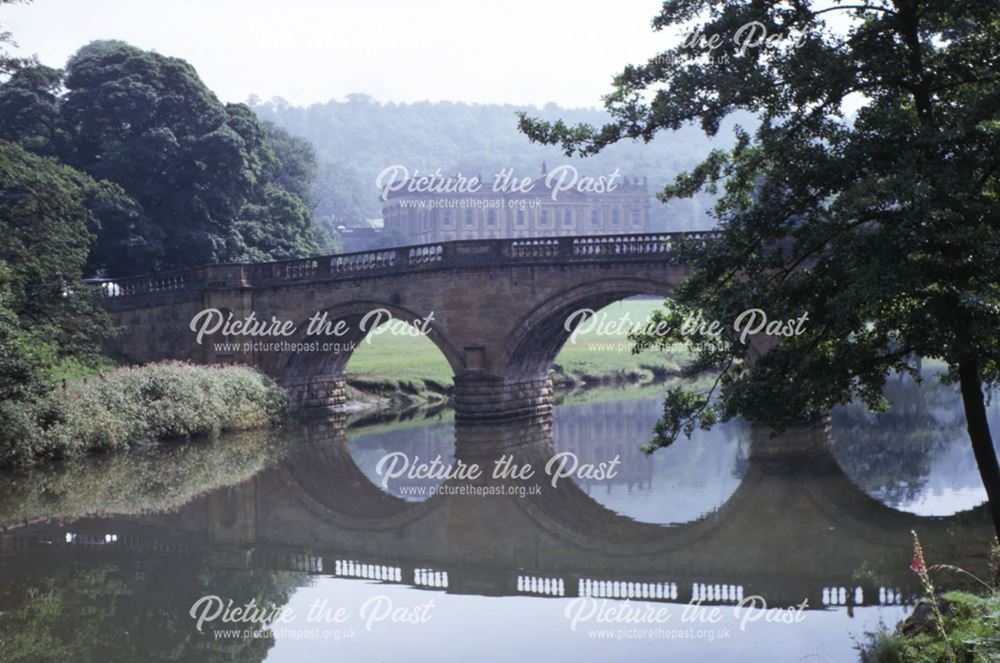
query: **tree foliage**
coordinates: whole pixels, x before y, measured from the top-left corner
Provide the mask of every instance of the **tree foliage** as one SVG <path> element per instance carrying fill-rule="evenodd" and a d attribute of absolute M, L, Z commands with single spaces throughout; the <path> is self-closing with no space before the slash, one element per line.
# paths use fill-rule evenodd
<path fill-rule="evenodd" d="M 99 231 L 89 267 L 118 275 L 186 267 L 221 261 L 255 261 L 302 256 L 319 251 L 308 203 L 315 174 L 315 158 L 307 144 L 267 129 L 246 105 L 221 103 L 186 61 L 142 50 L 118 41 L 97 41 L 82 48 L 69 59 L 64 72 L 41 66 L 23 67 L 0 88 L 0 135 L 39 154 L 52 155 L 97 179 L 118 183 L 136 203 L 132 213 L 121 217 L 114 209 Z"/>
<path fill-rule="evenodd" d="M 4 230 L 0 238 L 0 399 L 24 398 L 41 393 L 50 363 L 61 357 L 91 358 L 100 351 L 100 340 L 111 331 L 110 321 L 97 303 L 93 289 L 82 284 L 83 272 L 98 223 L 94 210 L 129 206 L 130 202 L 118 186 L 95 181 L 87 175 L 48 158 L 38 157 L 9 142 L 0 141 L 0 218 Z"/>
<path fill-rule="evenodd" d="M 735 148 L 717 152 L 663 189 L 662 199 L 720 190 L 715 212 L 722 235 L 717 242 L 687 244 L 683 257 L 694 269 L 665 318 L 673 332 L 643 342 L 687 342 L 697 353 L 696 368 L 723 367 L 712 396 L 677 389 L 669 395 L 655 445 L 667 445 L 681 433 L 741 414 L 777 427 L 859 397 L 871 409 L 885 408 L 881 390 L 889 373 L 914 371 L 914 356 L 943 358 L 961 384 L 973 444 L 1000 530 L 1000 477 L 982 407 L 981 383 L 994 387 L 1000 379 L 1000 222 L 1000 26 L 993 3 L 964 0 L 871 0 L 856 4 L 792 2 L 668 0 L 652 23 L 655 30 L 678 29 L 697 35 L 618 75 L 605 102 L 613 120 L 599 128 L 522 117 L 521 128 L 535 140 L 559 144 L 568 152 L 592 154 L 622 139 L 650 140 L 660 129 L 674 130 L 694 120 L 711 135 L 734 110 L 752 111 L 761 121 L 754 132 L 738 130 Z M 743 361 L 747 349 L 735 334 L 685 336 L 680 321 L 696 312 L 729 326 L 743 310 L 757 307 L 773 319 L 809 318 L 803 334 L 787 339 L 756 362 Z M 750 23 L 770 35 L 769 43 L 743 49 L 735 35 Z M 825 19 L 833 14 L 847 18 L 835 30 Z M 845 111 L 847 100 L 860 104 L 854 116 Z M 713 34 L 719 36 L 714 49 L 706 47 Z"/>

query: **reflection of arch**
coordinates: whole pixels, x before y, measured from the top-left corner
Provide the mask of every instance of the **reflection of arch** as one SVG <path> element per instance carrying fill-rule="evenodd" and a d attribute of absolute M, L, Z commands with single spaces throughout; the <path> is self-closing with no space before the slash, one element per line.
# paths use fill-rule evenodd
<path fill-rule="evenodd" d="M 296 342 L 325 341 L 340 343 L 346 350 L 338 352 L 308 351 L 285 353 L 279 361 L 278 369 L 286 380 L 314 376 L 341 376 L 354 350 L 364 339 L 370 329 L 363 329 L 361 324 L 366 315 L 380 309 L 388 311 L 394 318 L 411 324 L 422 323 L 425 317 L 403 306 L 375 300 L 362 300 L 339 305 L 319 310 L 326 313 L 328 322 L 333 325 L 342 320 L 347 328 L 344 336 L 305 336 L 308 321 L 301 321 L 298 326 L 299 332 Z M 441 352 L 455 374 L 461 372 L 465 366 L 461 352 L 432 320 L 426 325 L 428 337 Z"/>
<path fill-rule="evenodd" d="M 554 489 L 544 468 L 556 452 L 551 417 L 546 416 L 499 426 L 456 424 L 456 456 L 487 462 L 489 458 L 505 454 L 513 457 L 516 466 L 530 465 L 535 471 L 532 479 L 519 483 L 537 491 L 528 490 L 526 497 L 514 499 L 517 508 L 544 531 L 576 547 L 614 556 L 635 556 L 668 551 L 689 545 L 725 523 L 724 509 L 738 509 L 740 491 L 754 492 L 763 475 L 752 476 L 748 473 L 735 493 L 716 511 L 688 523 L 668 526 L 640 521 L 613 511 L 570 479 L 561 480 Z"/>
<path fill-rule="evenodd" d="M 675 284 L 664 281 L 636 278 L 616 278 L 581 284 L 563 291 L 534 307 L 515 327 L 495 361 L 500 374 L 510 377 L 524 377 L 544 375 L 571 334 L 564 326 L 568 316 L 579 309 L 588 308 L 597 311 L 614 302 L 637 295 L 650 295 L 667 296 Z"/>
<path fill-rule="evenodd" d="M 611 555 L 633 556 L 675 551 L 706 540 L 736 546 L 760 529 L 759 518 L 765 514 L 786 514 L 791 535 L 803 537 L 803 543 L 808 543 L 809 536 L 795 531 L 794 524 L 804 521 L 846 532 L 850 538 L 876 545 L 886 545 L 889 533 L 900 534 L 905 541 L 911 528 L 920 530 L 927 541 L 949 541 L 952 524 L 983 525 L 984 541 L 989 538 L 989 522 L 984 505 L 946 517 L 919 516 L 891 508 L 865 494 L 840 469 L 830 450 L 830 429 L 827 421 L 796 428 L 775 437 L 763 427 L 754 427 L 749 466 L 736 492 L 714 511 L 687 523 L 663 526 L 639 522 L 611 511 L 572 482 L 558 491 L 549 490 L 518 503 L 539 526 L 575 546 Z M 541 455 L 534 462 L 542 462 L 547 450 L 535 447 L 529 454 Z M 809 515 L 795 520 L 791 514 L 797 509 Z"/>
<path fill-rule="evenodd" d="M 952 524 L 983 525 L 984 541 L 990 538 L 988 504 L 984 503 L 967 510 L 961 511 L 945 516 L 928 516 L 915 514 L 889 506 L 866 493 L 845 474 L 830 450 L 818 458 L 800 459 L 796 461 L 812 476 L 806 490 L 802 491 L 803 496 L 811 501 L 814 509 L 830 522 L 835 522 L 839 528 L 848 532 L 850 536 L 876 543 L 883 542 L 887 532 L 893 529 L 908 533 L 913 530 L 920 532 L 922 541 L 928 531 L 943 534 L 947 539 Z"/>
<path fill-rule="evenodd" d="M 716 510 L 690 522 L 667 526 L 639 521 L 617 513 L 605 506 L 573 482 L 560 483 L 559 491 L 550 489 L 521 501 L 519 505 L 529 517 L 543 529 L 575 546 L 604 554 L 619 556 L 634 556 L 668 552 L 691 546 L 726 525 L 730 514 L 739 512 L 747 495 L 756 492 L 765 476 L 751 466 L 736 491 Z"/>
<path fill-rule="evenodd" d="M 422 502 L 409 502 L 383 491 L 358 467 L 350 453 L 343 420 L 313 424 L 313 433 L 309 443 L 296 448 L 281 465 L 279 471 L 284 482 L 298 487 L 293 493 L 301 503 L 324 522 L 351 529 L 379 530 L 396 528 L 417 520 L 437 508 L 440 497 L 434 496 Z"/>
<path fill-rule="evenodd" d="M 982 507 L 948 517 L 922 517 L 892 509 L 861 492 L 842 472 L 830 452 L 827 422 L 789 431 L 775 438 L 762 428 L 754 428 L 749 465 L 737 489 L 713 511 L 687 523 L 669 526 L 640 522 L 611 510 L 571 481 L 565 480 L 553 489 L 543 468 L 553 454 L 551 417 L 540 417 L 514 425 L 494 426 L 456 424 L 456 459 L 487 465 L 502 454 L 513 456 L 515 465 L 531 464 L 536 470 L 532 480 L 494 479 L 488 474 L 473 483 L 482 486 L 509 484 L 528 487 L 526 495 L 479 499 L 441 494 L 419 503 L 408 502 L 382 491 L 354 462 L 341 431 L 331 441 L 306 445 L 284 462 L 280 474 L 299 502 L 322 522 L 347 529 L 375 531 L 404 530 L 417 520 L 429 525 L 428 531 L 437 531 L 458 512 L 465 512 L 477 522 L 496 518 L 510 528 L 505 535 L 532 540 L 542 531 L 585 555 L 628 558 L 701 550 L 704 554 L 738 558 L 742 544 L 754 542 L 759 553 L 776 544 L 818 553 L 831 545 L 829 537 L 835 533 L 843 546 L 861 546 L 852 555 L 860 556 L 873 549 L 907 552 L 909 529 L 918 529 L 926 545 L 949 546 L 953 524 L 983 525 L 984 541 L 988 539 L 989 522 Z M 766 569 L 770 560 L 746 561 Z M 467 486 L 470 482 L 449 480 L 446 485 Z M 418 536 L 411 543 L 420 547 L 428 543 Z M 511 512 L 523 513 L 524 519 L 509 519 Z M 769 527 L 761 527 L 761 518 L 768 520 Z M 419 557 L 420 548 L 408 552 Z"/>

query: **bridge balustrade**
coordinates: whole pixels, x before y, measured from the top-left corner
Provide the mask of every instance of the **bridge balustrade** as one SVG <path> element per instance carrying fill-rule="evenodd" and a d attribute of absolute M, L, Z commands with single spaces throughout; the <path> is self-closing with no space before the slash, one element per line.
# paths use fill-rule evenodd
<path fill-rule="evenodd" d="M 157 293 L 184 293 L 207 287 L 249 287 L 275 285 L 282 283 L 350 277 L 369 272 L 395 272 L 427 268 L 470 267 L 557 259 L 562 262 L 620 259 L 624 260 L 658 258 L 670 259 L 676 253 L 678 240 L 709 241 L 718 235 L 714 232 L 684 232 L 680 233 L 660 233 L 470 240 L 464 240 L 254 264 L 224 264 L 118 279 L 90 279 L 100 284 L 104 297 L 116 298 Z"/>

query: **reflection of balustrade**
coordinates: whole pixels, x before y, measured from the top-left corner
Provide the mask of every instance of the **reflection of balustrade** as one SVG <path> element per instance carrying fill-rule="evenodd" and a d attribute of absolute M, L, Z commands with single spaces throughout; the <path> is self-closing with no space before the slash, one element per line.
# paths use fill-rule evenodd
<path fill-rule="evenodd" d="M 448 588 L 448 573 L 445 571 L 437 571 L 432 569 L 422 568 L 414 569 L 414 585 L 435 588 Z"/>
<path fill-rule="evenodd" d="M 721 584 L 714 584 L 694 583 L 692 586 L 692 593 L 691 600 L 712 603 L 737 603 L 743 599 L 744 591 L 743 585 Z"/>
<path fill-rule="evenodd" d="M 878 603 L 881 605 L 903 605 L 908 603 L 899 588 L 891 588 L 879 587 L 879 598 Z"/>
<path fill-rule="evenodd" d="M 538 594 L 552 596 L 565 596 L 565 584 L 562 578 L 540 577 L 519 575 L 517 578 L 517 590 L 523 593 Z"/>
<path fill-rule="evenodd" d="M 323 573 L 323 562 L 321 557 L 305 554 L 294 554 L 288 556 L 288 569 L 311 574 Z"/>
<path fill-rule="evenodd" d="M 678 596 L 677 583 L 667 582 L 658 583 L 600 580 L 581 578 L 578 582 L 578 595 L 597 598 L 614 598 L 675 600 Z"/>
<path fill-rule="evenodd" d="M 823 605 L 835 606 L 844 605 L 858 605 L 864 603 L 864 594 L 863 590 L 860 586 L 851 591 L 844 587 L 824 587 L 822 590 L 822 601 Z"/>
<path fill-rule="evenodd" d="M 335 560 L 334 574 L 338 576 L 361 578 L 386 582 L 402 582 L 402 569 L 398 567 L 374 564 L 366 564 L 351 560 Z"/>
<path fill-rule="evenodd" d="M 485 586 L 500 588 L 503 594 L 516 593 L 540 597 L 560 597 L 575 596 L 605 599 L 676 603 L 701 602 L 705 604 L 734 605 L 745 599 L 744 584 L 704 581 L 678 574 L 673 581 L 661 580 L 663 576 L 653 575 L 610 579 L 585 574 L 574 568 L 537 574 L 516 570 L 491 570 L 481 578 L 475 575 L 482 570 L 462 566 L 413 567 L 406 561 L 381 558 L 378 563 L 342 558 L 282 547 L 275 549 L 266 545 L 249 552 L 247 558 L 205 554 L 211 551 L 225 551 L 229 548 L 204 548 L 205 540 L 180 540 L 125 532 L 107 535 L 104 526 L 92 531 L 53 529 L 43 524 L 40 529 L 0 534 L 0 550 L 12 558 L 32 559 L 37 550 L 85 548 L 90 555 L 106 553 L 117 557 L 127 552 L 141 556 L 152 554 L 160 556 L 179 555 L 211 560 L 216 568 L 248 568 L 290 571 L 311 575 L 324 574 L 377 582 L 408 585 L 427 590 L 449 589 L 461 594 L 471 590 L 462 586 L 450 587 L 449 576 L 478 580 L 469 586 L 476 594 Z M 808 609 L 852 609 L 861 605 L 909 606 L 919 597 L 914 593 L 905 593 L 898 587 L 820 584 L 800 586 L 774 599 L 759 587 L 745 595 L 761 593 L 771 606 L 793 599 L 809 598 Z M 690 586 L 690 595 L 681 588 Z"/>
<path fill-rule="evenodd" d="M 264 552 L 260 553 L 254 552 L 254 558 L 255 566 L 276 569 L 291 571 L 313 575 L 323 574 L 324 570 L 323 557 L 306 553 L 270 553 Z"/>
<path fill-rule="evenodd" d="M 187 542 L 146 536 L 114 534 L 110 533 L 67 531 L 65 533 L 55 536 L 51 539 L 40 537 L 25 538 L 20 536 L 10 537 L 0 537 L 0 551 L 6 550 L 5 546 L 9 544 L 13 550 L 26 551 L 33 544 L 42 543 L 49 546 L 58 542 L 69 547 L 80 546 L 90 550 L 125 551 L 140 554 L 171 555 L 188 556 L 192 550 Z"/>

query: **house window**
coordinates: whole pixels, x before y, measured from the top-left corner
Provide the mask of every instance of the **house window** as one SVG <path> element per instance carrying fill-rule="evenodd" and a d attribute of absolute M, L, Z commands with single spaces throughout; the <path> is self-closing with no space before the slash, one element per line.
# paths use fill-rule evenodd
<path fill-rule="evenodd" d="M 598 209 L 594 208 L 591 212 L 591 228 L 598 228 L 600 225 L 600 215 Z"/>
<path fill-rule="evenodd" d="M 612 227 L 619 227 L 621 222 L 620 215 L 620 210 L 617 208 L 612 209 L 611 223 Z"/>
<path fill-rule="evenodd" d="M 526 224 L 525 214 L 524 210 L 518 210 L 516 217 L 516 227 L 520 228 L 524 228 Z"/>
<path fill-rule="evenodd" d="M 543 209 L 540 214 L 540 218 L 539 227 L 548 227 L 549 223 L 548 210 Z"/>
<path fill-rule="evenodd" d="M 563 215 L 563 228 L 568 229 L 572 229 L 573 225 L 573 217 L 572 210 L 566 208 Z"/>
<path fill-rule="evenodd" d="M 496 214 L 494 210 L 489 210 L 487 216 L 487 225 L 490 227 L 496 227 Z"/>
<path fill-rule="evenodd" d="M 475 223 L 474 214 L 473 210 L 469 209 L 470 210 L 466 210 L 465 223 L 466 228 L 470 229 L 475 227 Z"/>

